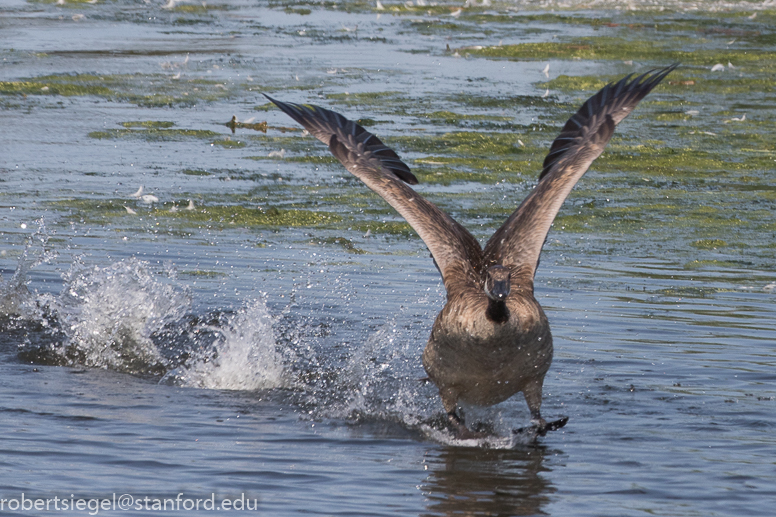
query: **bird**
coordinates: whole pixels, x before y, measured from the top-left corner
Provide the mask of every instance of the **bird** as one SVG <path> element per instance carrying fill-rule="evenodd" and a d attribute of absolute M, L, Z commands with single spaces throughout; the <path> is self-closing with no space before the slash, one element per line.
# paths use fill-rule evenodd
<path fill-rule="evenodd" d="M 677 67 L 679 63 L 660 69 L 653 69 L 633 78 L 633 74 L 607 84 L 585 102 L 567 122 L 551 145 L 535 187 L 483 247 L 473 235 L 451 217 L 411 188 L 419 181 L 396 152 L 358 124 L 333 111 L 313 105 L 282 102 L 264 94 L 274 104 L 327 146 L 345 168 L 397 210 L 424 241 L 442 278 L 446 292 L 446 303 L 434 321 L 422 358 L 422 363 L 430 381 L 437 386 L 449 428 L 460 439 L 480 438 L 482 433 L 468 429 L 459 409 L 460 402 L 481 406 L 493 406 L 522 391 L 530 412 L 530 426 L 513 432 L 531 431 L 537 437 L 565 426 L 568 416 L 549 423 L 541 415 L 543 382 L 552 360 L 553 344 L 548 319 L 534 294 L 534 278 L 542 249 L 552 223 L 568 194 L 609 142 L 616 126 L 631 113 L 638 103 Z"/>

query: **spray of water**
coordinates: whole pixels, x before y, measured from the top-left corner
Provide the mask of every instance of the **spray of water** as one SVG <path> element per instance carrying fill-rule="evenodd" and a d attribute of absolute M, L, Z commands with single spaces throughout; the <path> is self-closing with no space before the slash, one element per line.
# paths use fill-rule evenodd
<path fill-rule="evenodd" d="M 369 334 L 363 341 L 355 340 L 335 354 L 331 352 L 330 325 L 314 317 L 300 320 L 290 309 L 273 317 L 263 299 L 251 300 L 234 312 L 205 317 L 210 322 L 192 324 L 190 290 L 178 283 L 170 267 L 164 276 L 145 262 L 131 257 L 105 267 L 88 266 L 77 260 L 64 276 L 65 284 L 60 296 L 30 294 L 26 277 L 29 269 L 53 256 L 45 251 L 46 235 L 42 230 L 28 245 L 11 280 L 0 287 L 0 308 L 57 329 L 56 338 L 48 341 L 42 362 L 103 368 L 136 374 L 159 374 L 162 383 L 202 389 L 261 390 L 281 388 L 314 419 L 340 419 L 353 424 L 389 422 L 414 431 L 428 439 L 452 445 L 513 446 L 515 439 L 507 433 L 497 433 L 508 438 L 490 438 L 470 443 L 458 440 L 445 428 L 435 387 L 421 382 L 426 375 L 419 363 L 428 328 L 402 326 L 397 323 L 413 319 L 402 313 Z M 427 305 L 433 313 L 435 303 L 423 298 L 414 305 Z M 479 415 L 473 413 L 468 421 L 476 421 Z M 493 413 L 484 418 L 493 422 Z"/>
<path fill-rule="evenodd" d="M 186 365 L 176 368 L 163 377 L 161 382 L 196 388 L 238 390 L 252 390 L 269 389 L 284 386 L 288 384 L 284 368 L 284 357 L 277 351 L 274 327 L 275 320 L 270 314 L 263 300 L 254 300 L 227 318 L 223 325 L 218 327 L 210 326 L 199 329 L 215 333 L 218 337 L 211 345 L 194 351 Z"/>
<path fill-rule="evenodd" d="M 88 266 L 76 261 L 65 276 L 65 286 L 59 298 L 54 301 L 52 308 L 66 336 L 62 352 L 71 362 L 91 367 L 100 367 L 131 373 L 163 373 L 168 364 L 151 339 L 151 335 L 169 323 L 179 321 L 192 305 L 189 290 L 173 283 L 171 278 L 168 283 L 153 273 L 148 263 L 130 257 L 106 267 Z"/>
<path fill-rule="evenodd" d="M 49 236 L 43 219 L 36 221 L 38 229 L 28 238 L 13 275 L 8 281 L 4 281 L 0 274 L 0 314 L 15 317 L 23 316 L 32 312 L 37 312 L 36 296 L 28 290 L 29 281 L 28 276 L 29 271 L 39 265 L 50 262 L 57 257 L 57 253 L 48 248 Z"/>

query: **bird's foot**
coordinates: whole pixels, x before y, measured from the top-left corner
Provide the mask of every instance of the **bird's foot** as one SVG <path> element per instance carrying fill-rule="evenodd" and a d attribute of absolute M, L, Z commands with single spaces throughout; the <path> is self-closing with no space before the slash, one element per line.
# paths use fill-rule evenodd
<path fill-rule="evenodd" d="M 481 439 L 490 436 L 488 433 L 484 432 L 470 431 L 465 425 L 462 419 L 458 415 L 453 412 L 448 413 L 448 420 L 451 426 L 452 430 L 455 434 L 457 439 L 462 440 L 472 440 Z"/>
<path fill-rule="evenodd" d="M 521 435 L 522 434 L 533 434 L 536 436 L 545 436 L 548 431 L 555 431 L 565 426 L 568 421 L 569 417 L 564 417 L 551 422 L 547 422 L 542 419 L 534 422 L 531 426 L 513 430 L 513 434 Z"/>

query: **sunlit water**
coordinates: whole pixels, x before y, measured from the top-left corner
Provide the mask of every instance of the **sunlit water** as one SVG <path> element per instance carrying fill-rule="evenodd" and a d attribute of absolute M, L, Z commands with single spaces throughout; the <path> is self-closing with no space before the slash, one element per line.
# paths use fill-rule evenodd
<path fill-rule="evenodd" d="M 761 210 L 760 232 L 729 229 L 734 251 L 692 247 L 697 229 L 655 219 L 647 229 L 611 234 L 552 231 L 537 277 L 536 294 L 550 316 L 556 356 L 545 383 L 544 415 L 570 417 L 568 426 L 532 444 L 519 440 L 509 430 L 527 424 L 528 411 L 521 396 L 492 408 L 466 408 L 467 420 L 487 423 L 497 436 L 482 442 L 456 442 L 440 425 L 443 410 L 433 387 L 424 384 L 420 355 L 445 291 L 420 239 L 340 225 L 291 227 L 171 219 L 160 211 L 219 206 L 322 210 L 380 222 L 399 220 L 376 197 L 354 198 L 367 190 L 335 165 L 265 158 L 290 142 L 289 157 L 327 154 L 315 141 L 272 140 L 289 133 L 228 129 L 229 119 L 293 127 L 280 112 L 263 110 L 262 90 L 286 100 L 328 104 L 327 94 L 399 92 L 427 112 L 468 110 L 449 101 L 454 95 L 533 96 L 541 100 L 544 62 L 497 61 L 456 56 L 445 49 L 598 35 L 599 26 L 548 23 L 475 22 L 427 34 L 422 20 L 459 20 L 454 3 L 444 12 L 392 15 L 365 4 L 295 6 L 249 1 L 198 3 L 124 0 L 92 3 L 6 1 L 0 14 L 1 80 L 7 83 L 69 73 L 81 87 L 98 75 L 109 90 L 50 94 L 54 85 L 0 95 L 0 247 L 3 282 L 0 291 L 0 498 L 112 498 L 114 494 L 154 498 L 244 498 L 265 515 L 771 515 L 776 493 L 775 291 L 773 170 L 764 168 L 748 179 L 762 195 L 752 207 L 732 194 L 733 211 Z M 516 184 L 463 182 L 419 187 L 485 239 L 500 218 L 477 215 L 495 204 L 514 207 L 531 187 L 534 169 Z M 386 109 L 379 96 L 369 105 L 336 106 L 353 117 L 373 117 L 380 136 L 441 131 L 408 112 Z M 554 92 L 546 106 L 491 111 L 525 125 L 537 119 L 558 127 L 585 95 Z M 552 60 L 549 76 L 626 73 L 646 67 L 581 60 Z M 650 127 L 658 107 L 646 105 L 617 132 L 625 139 L 668 138 Z M 175 128 L 212 133 L 99 137 L 93 134 L 143 126 L 142 121 L 171 121 Z M 607 182 L 605 174 L 592 171 L 562 214 L 580 213 Z M 594 3 L 579 16 L 620 16 L 620 2 Z M 694 3 L 674 3 L 678 19 L 703 21 Z M 711 185 L 681 193 L 684 205 L 703 204 Z M 519 13 L 530 4 L 497 4 L 476 13 Z M 708 2 L 707 10 L 752 9 L 754 4 Z M 131 196 L 141 186 L 159 200 L 148 204 Z M 532 9 L 561 9 L 579 4 L 548 3 Z M 659 9 L 654 2 L 634 2 L 632 9 Z M 643 204 L 636 186 L 630 204 Z M 407 151 L 410 165 L 423 154 Z M 246 144 L 231 149 L 226 137 Z M 3 508 L 2 515 L 30 513 Z"/>

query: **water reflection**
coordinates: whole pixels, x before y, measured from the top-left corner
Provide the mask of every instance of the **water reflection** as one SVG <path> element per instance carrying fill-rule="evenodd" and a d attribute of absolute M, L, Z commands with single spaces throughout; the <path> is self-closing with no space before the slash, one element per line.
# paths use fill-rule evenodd
<path fill-rule="evenodd" d="M 540 446 L 511 450 L 493 450 L 474 448 L 450 447 L 438 450 L 438 457 L 431 458 L 428 462 L 431 473 L 421 486 L 427 499 L 427 515 L 461 516 L 476 515 L 536 515 L 545 513 L 542 509 L 549 501 L 549 495 L 556 490 L 542 473 L 551 470 L 543 465 L 547 450 Z"/>

